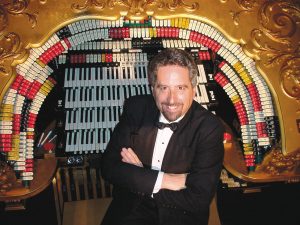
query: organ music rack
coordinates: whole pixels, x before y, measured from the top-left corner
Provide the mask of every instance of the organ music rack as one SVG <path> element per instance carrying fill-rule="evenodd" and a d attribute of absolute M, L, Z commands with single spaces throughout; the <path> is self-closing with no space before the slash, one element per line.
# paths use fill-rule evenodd
<path fill-rule="evenodd" d="M 245 48 L 224 31 L 226 27 L 209 11 L 214 20 L 207 21 L 203 18 L 207 15 L 197 4 L 188 7 L 184 4 L 175 6 L 176 16 L 153 14 L 143 15 L 142 7 L 149 7 L 146 3 L 136 8 L 131 0 L 132 5 L 125 7 L 126 10 L 130 9 L 126 17 L 116 9 L 114 13 L 117 17 L 110 17 L 110 11 L 98 18 L 91 12 L 91 18 L 84 17 L 70 20 L 78 12 L 85 9 L 73 5 L 68 11 L 69 20 L 56 21 L 55 31 L 47 32 L 46 38 L 39 37 L 29 49 L 27 55 L 15 60 L 9 80 L 3 75 L 1 110 L 0 149 L 8 162 L 12 161 L 19 180 L 34 180 L 34 150 L 39 158 L 46 150 L 45 146 L 39 147 L 39 138 L 52 130 L 55 145 L 48 145 L 53 153 L 47 154 L 71 166 L 81 166 L 104 150 L 110 134 L 122 110 L 122 101 L 130 95 L 150 93 L 146 77 L 146 67 L 153 54 L 164 48 L 171 47 L 182 48 L 190 52 L 198 63 L 199 73 L 196 100 L 200 102 L 221 117 L 226 125 L 228 134 L 233 139 L 224 139 L 225 157 L 224 183 L 229 180 L 228 173 L 233 174 L 234 179 L 251 183 L 282 181 L 299 181 L 299 155 L 296 150 L 300 145 L 290 140 L 285 134 L 288 126 L 282 118 L 284 113 L 280 109 L 278 101 L 275 97 L 281 96 L 281 103 L 285 97 L 281 89 L 272 90 L 277 84 L 272 85 L 270 76 L 265 79 L 257 69 L 258 62 L 245 53 Z M 290 153 L 293 164 L 291 168 L 285 167 L 286 171 L 275 175 L 265 169 L 274 155 L 280 150 L 284 153 Z M 55 126 L 46 127 L 50 122 L 49 117 L 55 122 Z M 168 9 L 172 11 L 172 3 L 164 5 Z M 233 187 L 238 187 L 240 182 L 234 182 Z M 44 116 L 49 109 L 52 114 Z M 223 25 L 214 26 L 215 22 Z M 292 137 L 299 137 L 299 132 Z M 93 8 L 92 4 L 85 7 Z M 227 109 L 232 115 L 226 114 Z M 186 10 L 192 10 L 189 14 Z M 185 12 L 184 16 L 179 12 Z"/>

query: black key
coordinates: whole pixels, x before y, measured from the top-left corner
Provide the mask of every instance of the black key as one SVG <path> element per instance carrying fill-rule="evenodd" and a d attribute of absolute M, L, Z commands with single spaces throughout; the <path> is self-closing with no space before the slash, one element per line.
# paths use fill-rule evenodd
<path fill-rule="evenodd" d="M 105 100 L 104 98 L 105 94 L 104 96 L 105 89 L 104 91 L 105 87 L 102 86 L 101 89 L 101 99 L 102 101 Z"/>
<path fill-rule="evenodd" d="M 74 145 L 77 145 L 77 132 L 74 132 Z"/>
<path fill-rule="evenodd" d="M 77 110 L 73 111 L 74 114 L 73 119 L 73 123 L 76 123 Z"/>
<path fill-rule="evenodd" d="M 85 140 L 85 144 L 89 144 L 89 138 L 90 132 L 88 129 L 86 132 Z"/>
<path fill-rule="evenodd" d="M 83 120 L 84 116 L 84 108 L 80 108 L 81 115 L 80 118 L 80 122 L 82 125 L 84 118 Z"/>
<path fill-rule="evenodd" d="M 99 95 L 100 89 L 100 87 L 98 85 L 96 88 L 96 101 L 99 101 L 99 97 L 100 93 Z"/>
<path fill-rule="evenodd" d="M 81 130 L 81 138 L 80 142 L 81 140 L 81 145 L 85 144 L 84 143 L 84 141 L 85 137 L 84 139 L 85 135 L 85 130 Z"/>
<path fill-rule="evenodd" d="M 83 70 L 79 69 L 81 70 L 77 69 L 80 71 L 78 71 L 79 73 L 78 77 L 79 83 L 81 86 L 83 84 L 84 76 L 83 78 L 84 75 Z"/>
<path fill-rule="evenodd" d="M 97 143 L 99 143 L 100 145 L 101 141 L 101 129 L 98 129 L 97 139 Z"/>
<path fill-rule="evenodd" d="M 75 102 L 76 98 L 76 89 L 72 89 L 72 98 L 73 104 Z"/>
<path fill-rule="evenodd" d="M 109 86 L 107 86 L 107 92 L 108 94 L 107 99 L 110 100 L 111 100 L 111 95 L 110 91 L 111 87 Z"/>
<path fill-rule="evenodd" d="M 67 93 L 67 99 L 69 103 L 71 100 L 71 90 L 73 89 L 66 89 L 67 91 L 66 95 Z"/>
<path fill-rule="evenodd" d="M 105 107 L 103 107 L 102 110 L 102 122 L 104 122 L 106 118 L 105 117 Z"/>
<path fill-rule="evenodd" d="M 113 112 L 113 121 L 117 121 L 117 107 L 115 106 L 114 105 L 112 110 Z"/>
<path fill-rule="evenodd" d="M 110 72 L 111 68 L 110 67 L 106 67 L 106 78 L 109 79 L 110 79 L 111 72 L 110 74 Z"/>
<path fill-rule="evenodd" d="M 144 65 L 142 68 L 142 74 L 143 78 L 146 78 L 147 76 L 146 67 Z"/>
<path fill-rule="evenodd" d="M 142 70 L 141 66 L 138 67 L 139 73 L 139 78 L 140 78 L 144 77 L 142 75 Z"/>
<path fill-rule="evenodd" d="M 67 120 L 69 125 L 71 122 L 71 115 L 72 111 L 66 111 L 69 113 L 67 114 L 68 116 Z"/>
<path fill-rule="evenodd" d="M 98 68 L 98 71 L 100 76 L 100 80 L 103 80 L 103 77 L 102 68 Z"/>
<path fill-rule="evenodd" d="M 108 128 L 104 128 L 103 130 L 102 128 L 102 143 L 105 143 L 106 137 L 106 129 Z"/>
<path fill-rule="evenodd" d="M 110 107 L 108 108 L 109 112 L 109 120 L 111 123 L 112 119 L 112 108 Z"/>
<path fill-rule="evenodd" d="M 125 67 L 122 67 L 122 75 L 123 79 L 126 79 Z"/>
<path fill-rule="evenodd" d="M 94 142 L 94 135 L 93 135 L 95 131 L 93 129 L 90 133 L 90 143 L 93 144 Z"/>
<path fill-rule="evenodd" d="M 116 91 L 117 89 L 117 94 L 116 92 L 117 96 L 117 99 L 120 100 L 120 86 L 117 86 Z"/>
<path fill-rule="evenodd" d="M 67 145 L 71 145 L 71 141 L 72 137 L 71 139 L 72 135 L 71 137 L 72 132 L 67 132 L 67 134 L 69 137 Z"/>
<path fill-rule="evenodd" d="M 113 84 L 112 89 L 112 95 L 113 93 L 112 99 L 115 100 L 116 100 L 116 88 Z"/>
<path fill-rule="evenodd" d="M 92 88 L 89 88 L 89 101 L 92 101 L 93 97 Z"/>
<path fill-rule="evenodd" d="M 80 102 L 84 101 L 83 100 L 83 87 L 81 87 L 79 91 L 80 91 Z"/>
<path fill-rule="evenodd" d="M 91 79 L 91 75 L 90 68 L 86 68 L 86 72 L 88 77 L 88 81 L 91 81 L 92 77 Z"/>
<path fill-rule="evenodd" d="M 85 109 L 84 112 L 85 116 L 84 114 L 84 119 L 85 123 L 88 123 L 88 113 L 89 109 Z"/>
<path fill-rule="evenodd" d="M 109 75 L 110 79 L 115 79 L 115 75 L 114 68 L 113 66 L 109 66 Z"/>
<path fill-rule="evenodd" d="M 75 68 L 72 72 L 71 77 L 72 75 L 72 81 L 76 80 L 75 79 Z"/>
<path fill-rule="evenodd" d="M 95 109 L 97 110 L 97 122 L 100 122 L 100 108 Z"/>
<path fill-rule="evenodd" d="M 88 88 L 85 88 L 84 92 L 85 90 L 85 96 L 84 101 L 87 102 L 88 100 Z"/>
<path fill-rule="evenodd" d="M 88 122 L 92 123 L 94 121 L 93 117 L 94 111 L 94 109 L 90 109 L 90 121 Z"/>

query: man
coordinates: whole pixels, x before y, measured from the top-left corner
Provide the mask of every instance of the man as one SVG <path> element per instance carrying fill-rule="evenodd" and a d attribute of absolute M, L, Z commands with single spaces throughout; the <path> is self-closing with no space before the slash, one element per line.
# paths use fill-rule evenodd
<path fill-rule="evenodd" d="M 191 56 L 183 50 L 175 49 L 165 49 L 152 59 L 148 67 L 148 74 L 153 96 L 137 96 L 130 98 L 125 102 L 122 116 L 119 123 L 115 128 L 107 148 L 103 156 L 102 169 L 102 176 L 114 185 L 113 200 L 102 223 L 104 225 L 206 225 L 208 222 L 209 206 L 215 192 L 223 162 L 223 127 L 220 121 L 210 112 L 193 100 L 195 95 L 196 79 L 198 73 L 197 68 Z M 163 122 L 169 124 L 168 128 L 157 122 Z"/>

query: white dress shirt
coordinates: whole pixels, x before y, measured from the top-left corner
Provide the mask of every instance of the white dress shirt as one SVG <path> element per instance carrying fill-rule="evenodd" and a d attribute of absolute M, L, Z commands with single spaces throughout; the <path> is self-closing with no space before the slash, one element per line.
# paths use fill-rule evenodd
<path fill-rule="evenodd" d="M 170 139 L 173 133 L 173 131 L 168 127 L 167 127 L 163 129 L 158 129 L 158 130 L 154 147 L 154 151 L 153 152 L 151 168 L 154 170 L 159 170 L 158 176 L 153 190 L 153 193 L 157 193 L 161 188 L 164 172 L 161 171 L 161 167 L 165 152 L 168 145 Z M 160 114 L 159 121 L 160 122 L 167 123 L 171 123 L 162 115 L 164 114 Z M 172 122 L 178 122 L 184 117 L 182 116 L 175 121 Z"/>

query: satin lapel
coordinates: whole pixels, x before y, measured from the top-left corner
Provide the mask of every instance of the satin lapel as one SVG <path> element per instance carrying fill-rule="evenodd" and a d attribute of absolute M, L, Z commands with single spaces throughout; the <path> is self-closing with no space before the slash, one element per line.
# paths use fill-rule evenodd
<path fill-rule="evenodd" d="M 148 107 L 145 111 L 143 123 L 139 126 L 141 128 L 138 132 L 139 139 L 138 142 L 138 147 L 137 147 L 140 151 L 140 155 L 143 163 L 148 166 L 151 167 L 153 152 L 158 128 L 154 124 L 158 121 L 159 113 L 159 112 L 155 104 L 154 100 L 153 100 L 147 105 Z"/>
<path fill-rule="evenodd" d="M 152 161 L 152 159 L 154 148 L 157 132 L 157 128 L 153 126 L 148 129 L 145 130 L 145 139 L 142 141 L 144 141 L 144 145 L 146 149 L 143 152 L 143 156 L 145 164 L 151 167 Z"/>

